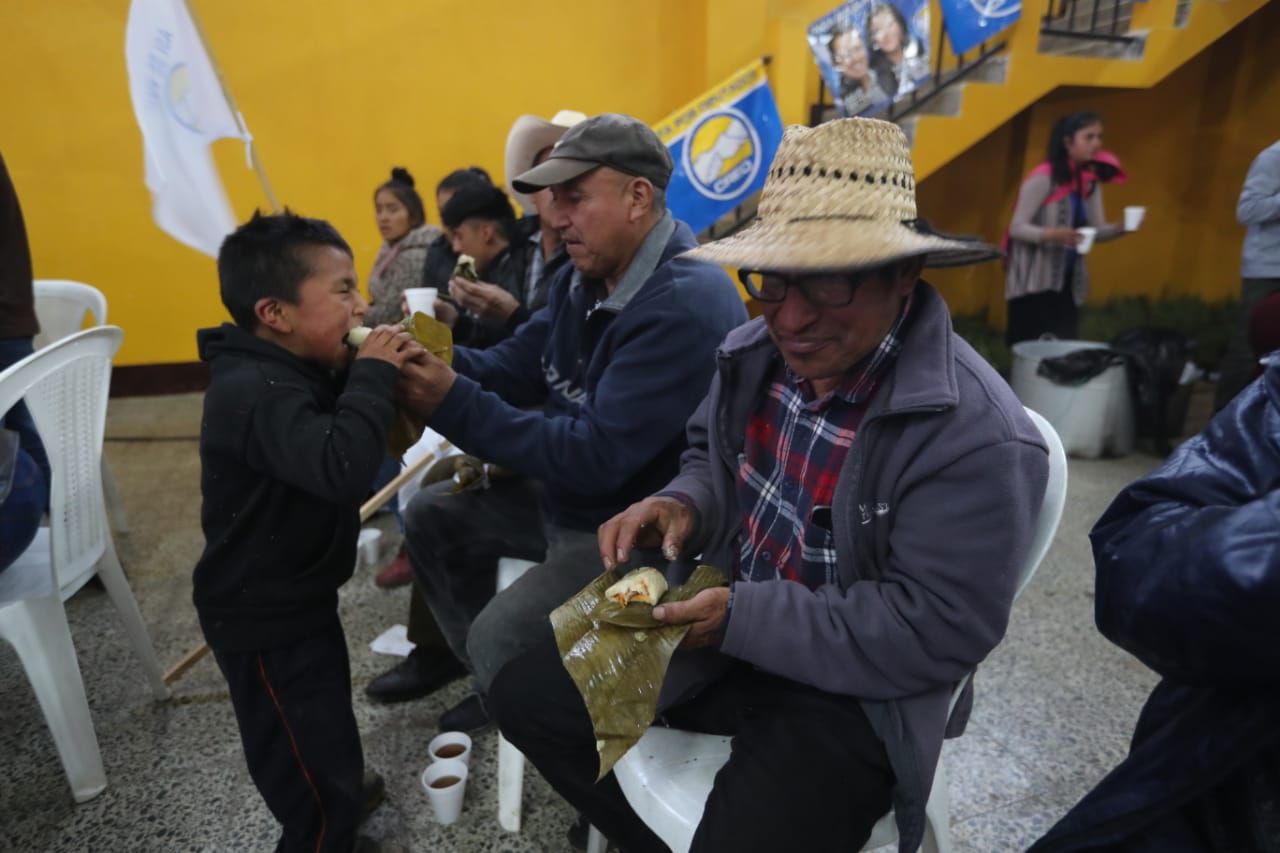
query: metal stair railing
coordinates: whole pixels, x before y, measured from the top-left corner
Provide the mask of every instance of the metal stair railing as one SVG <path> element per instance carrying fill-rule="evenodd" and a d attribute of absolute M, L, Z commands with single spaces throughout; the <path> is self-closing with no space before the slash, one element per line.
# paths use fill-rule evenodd
<path fill-rule="evenodd" d="M 983 43 L 970 52 L 957 54 L 948 49 L 944 16 L 939 15 L 938 35 L 932 47 L 933 71 L 929 80 L 901 98 L 886 104 L 879 109 L 862 115 L 896 122 L 923 109 L 944 91 L 962 82 L 984 65 L 987 61 L 1005 51 L 1008 42 L 1003 39 Z M 815 125 L 836 117 L 835 107 L 825 83 L 820 82 L 819 101 L 810 107 L 810 124 Z M 939 11 L 935 5 L 930 11 Z"/>
<path fill-rule="evenodd" d="M 1041 34 L 1076 39 L 1123 43 L 1128 44 L 1140 40 L 1128 33 L 1132 3 L 1127 0 L 1050 0 L 1042 21 Z"/>

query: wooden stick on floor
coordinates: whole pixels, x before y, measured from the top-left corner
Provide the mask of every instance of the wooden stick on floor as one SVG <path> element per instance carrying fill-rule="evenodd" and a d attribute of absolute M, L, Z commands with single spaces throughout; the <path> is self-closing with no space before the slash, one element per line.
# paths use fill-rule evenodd
<path fill-rule="evenodd" d="M 403 470 L 385 486 L 372 496 L 361 506 L 359 516 L 361 524 L 375 513 L 403 486 L 412 478 L 421 473 L 429 465 L 437 459 L 435 453 L 428 453 Z M 203 642 L 186 654 L 164 674 L 165 685 L 170 685 L 184 674 L 210 651 L 207 642 Z M 450 449 L 451 445 L 446 442 L 441 445 L 442 450 Z"/>

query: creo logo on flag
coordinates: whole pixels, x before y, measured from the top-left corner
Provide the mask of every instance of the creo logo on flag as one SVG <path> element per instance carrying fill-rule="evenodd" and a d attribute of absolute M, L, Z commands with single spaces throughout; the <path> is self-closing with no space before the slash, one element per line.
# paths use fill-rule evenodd
<path fill-rule="evenodd" d="M 781 119 L 761 60 L 756 60 L 655 124 L 653 129 L 670 153 L 674 167 L 667 191 L 667 208 L 697 233 L 706 229 L 761 188 L 783 133 Z"/>
<path fill-rule="evenodd" d="M 186 63 L 178 63 L 170 68 L 165 89 L 167 106 L 170 113 L 181 126 L 198 134 L 204 135 L 205 130 L 202 126 L 198 107 L 193 96 L 190 76 Z"/>
<path fill-rule="evenodd" d="M 691 131 L 683 152 L 684 170 L 696 190 L 707 197 L 716 200 L 732 199 L 742 195 L 743 189 L 751 184 L 762 166 L 762 151 L 759 136 L 750 119 L 742 112 L 731 107 L 722 107 L 704 114 Z"/>

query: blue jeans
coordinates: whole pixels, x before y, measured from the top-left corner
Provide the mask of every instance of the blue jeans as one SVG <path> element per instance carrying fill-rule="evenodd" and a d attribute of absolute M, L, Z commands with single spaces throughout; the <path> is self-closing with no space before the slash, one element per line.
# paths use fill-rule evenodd
<path fill-rule="evenodd" d="M 399 462 L 395 457 L 386 456 L 371 487 L 372 492 L 376 493 L 388 484 L 400 473 L 401 467 Z M 403 533 L 404 527 L 403 518 L 398 505 L 398 492 L 392 495 L 384 506 L 395 515 L 398 526 Z"/>
<path fill-rule="evenodd" d="M 24 552 L 34 538 L 47 504 L 48 488 L 39 469 L 28 453 L 20 448 L 17 453 L 13 482 L 8 496 L 0 506 L 0 572 L 10 566 L 18 556 Z"/>
<path fill-rule="evenodd" d="M 48 502 L 48 491 L 51 486 L 51 469 L 47 454 L 30 413 L 23 401 L 19 402 L 0 418 L 0 426 L 16 431 L 20 437 L 20 446 L 34 461 L 43 478 L 44 498 L 42 505 L 47 508 Z M 32 338 L 0 338 L 0 372 L 33 353 Z"/>

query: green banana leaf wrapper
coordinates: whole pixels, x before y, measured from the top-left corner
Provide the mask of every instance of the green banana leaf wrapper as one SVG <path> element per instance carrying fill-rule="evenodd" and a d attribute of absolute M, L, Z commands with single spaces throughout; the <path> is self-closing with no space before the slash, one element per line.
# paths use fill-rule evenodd
<path fill-rule="evenodd" d="M 453 346 L 452 330 L 448 326 L 432 317 L 421 312 L 415 312 L 402 322 L 401 326 L 412 334 L 417 341 L 447 364 L 452 364 Z M 427 423 L 396 406 L 388 433 L 387 446 L 389 454 L 398 459 L 421 438 Z"/>
<path fill-rule="evenodd" d="M 659 693 L 673 653 L 689 630 L 689 625 L 666 625 L 653 619 L 651 606 L 636 603 L 622 607 L 604 596 L 604 591 L 622 577 L 617 572 L 606 571 L 549 615 L 562 661 L 584 700 L 592 722 L 600 764 L 597 781 L 605 776 L 619 759 L 639 740 L 655 718 Z M 725 574 L 710 566 L 698 565 L 685 584 L 669 589 L 659 603 L 683 601 L 706 589 L 727 585 Z"/>

